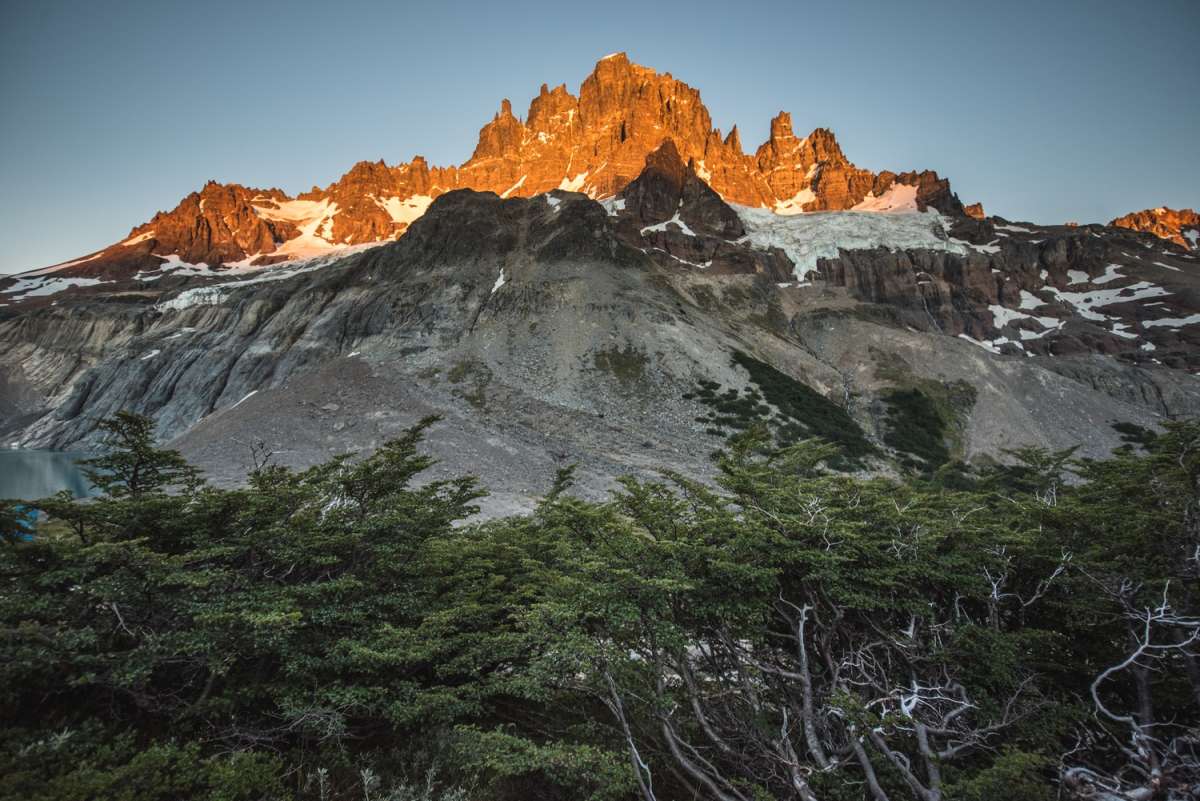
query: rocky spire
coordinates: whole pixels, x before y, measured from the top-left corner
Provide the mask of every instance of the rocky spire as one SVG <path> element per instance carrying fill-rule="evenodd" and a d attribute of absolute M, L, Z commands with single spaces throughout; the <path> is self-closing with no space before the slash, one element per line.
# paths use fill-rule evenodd
<path fill-rule="evenodd" d="M 726 148 L 731 154 L 738 155 L 743 155 L 742 144 L 738 127 L 736 123 L 731 129 L 724 142 Z"/>
<path fill-rule="evenodd" d="M 501 101 L 501 108 L 492 121 L 481 129 L 478 143 L 472 159 L 496 158 L 516 153 L 522 142 L 525 128 L 513 114 L 510 100 L 506 98 Z"/>
<path fill-rule="evenodd" d="M 792 122 L 790 112 L 781 111 L 771 120 L 770 127 L 770 142 L 781 142 L 787 140 L 795 139 L 792 129 Z"/>

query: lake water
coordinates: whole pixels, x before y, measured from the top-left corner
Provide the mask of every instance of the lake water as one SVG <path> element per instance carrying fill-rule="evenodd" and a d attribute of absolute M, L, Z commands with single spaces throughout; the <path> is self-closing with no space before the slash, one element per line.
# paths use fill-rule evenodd
<path fill-rule="evenodd" d="M 37 450 L 12 450 L 0 449 L 0 499 L 17 499 L 32 500 L 42 498 L 65 489 L 70 491 L 77 497 L 83 497 L 95 493 L 75 462 L 80 459 L 87 458 L 87 454 Z"/>

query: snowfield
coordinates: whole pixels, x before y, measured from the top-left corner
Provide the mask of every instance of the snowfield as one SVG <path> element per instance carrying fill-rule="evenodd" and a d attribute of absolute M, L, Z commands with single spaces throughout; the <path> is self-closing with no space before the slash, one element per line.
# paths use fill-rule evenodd
<path fill-rule="evenodd" d="M 890 250 L 929 249 L 964 255 L 989 246 L 972 246 L 967 243 L 949 239 L 944 232 L 943 218 L 935 211 L 882 213 L 874 211 L 814 212 L 782 216 L 769 209 L 735 206 L 734 209 L 748 232 L 743 240 L 763 249 L 777 247 L 783 250 L 795 265 L 794 275 L 800 282 L 816 270 L 818 260 L 838 258 L 839 251 L 885 248 Z M 878 199 L 882 204 L 891 191 Z"/>
<path fill-rule="evenodd" d="M 279 202 L 273 201 L 274 206 L 253 206 L 257 214 L 267 220 L 291 222 L 301 229 L 299 235 L 283 243 L 272 255 L 284 255 L 299 259 L 315 257 L 336 250 L 339 246 L 331 241 L 334 219 L 339 210 L 337 204 L 327 199 L 319 201 L 298 200 Z M 246 261 L 250 261 L 262 254 L 248 256 Z"/>

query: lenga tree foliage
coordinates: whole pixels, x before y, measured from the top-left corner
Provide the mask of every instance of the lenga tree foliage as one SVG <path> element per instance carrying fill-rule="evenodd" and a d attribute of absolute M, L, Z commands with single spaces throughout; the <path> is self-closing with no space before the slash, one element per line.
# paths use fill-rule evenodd
<path fill-rule="evenodd" d="M 658 482 L 626 480 L 606 503 L 571 498 L 569 469 L 533 514 L 481 523 L 469 521 L 481 492 L 474 480 L 417 481 L 433 462 L 418 449 L 429 419 L 360 462 L 343 457 L 301 472 L 263 465 L 237 490 L 212 488 L 178 454 L 156 448 L 148 420 L 122 414 L 105 424 L 113 450 L 87 465 L 103 496 L 83 503 L 56 496 L 36 503 L 48 516 L 34 540 L 0 542 L 0 797 L 16 799 L 717 799 L 731 801 L 770 799 L 1184 799 L 1198 790 L 1200 425 L 1176 424 L 1103 462 L 1074 461 L 1069 453 L 1019 452 L 1014 465 L 968 476 L 864 480 L 825 469 L 845 454 L 815 439 L 774 451 L 764 432 L 751 428 L 720 456 L 716 488 L 667 474 Z"/>

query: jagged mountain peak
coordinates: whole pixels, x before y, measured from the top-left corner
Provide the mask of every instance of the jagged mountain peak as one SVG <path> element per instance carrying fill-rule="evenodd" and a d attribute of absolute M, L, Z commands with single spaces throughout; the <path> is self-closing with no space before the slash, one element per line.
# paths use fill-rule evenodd
<path fill-rule="evenodd" d="M 504 99 L 490 121 L 481 127 L 473 156 L 459 166 L 433 167 L 420 156 L 395 166 L 379 161 L 359 161 L 334 183 L 291 197 L 276 189 L 262 190 L 210 181 L 170 211 L 132 229 L 131 237 L 148 234 L 132 256 L 125 241 L 104 250 L 100 258 L 67 263 L 71 275 L 144 269 L 147 263 L 174 263 L 172 259 L 215 267 L 237 263 L 249 265 L 320 255 L 341 248 L 387 242 L 399 237 L 437 195 L 462 187 L 493 192 L 503 197 L 530 196 L 556 189 L 582 192 L 596 199 L 616 195 L 640 174 L 647 156 L 670 139 L 684 164 L 691 163 L 696 175 L 728 202 L 786 213 L 878 206 L 875 200 L 896 182 L 918 187 L 912 210 L 932 205 L 948 213 L 962 210 L 945 182 L 916 173 L 875 173 L 857 168 L 846 158 L 831 131 L 820 127 L 802 139 L 795 135 L 788 111 L 775 115 L 768 140 L 747 156 L 736 124 L 724 138 L 714 126 L 698 90 L 668 74 L 633 62 L 620 51 L 599 60 L 574 95 L 565 84 L 542 84 L 523 121 L 514 114 L 511 101 Z"/>

